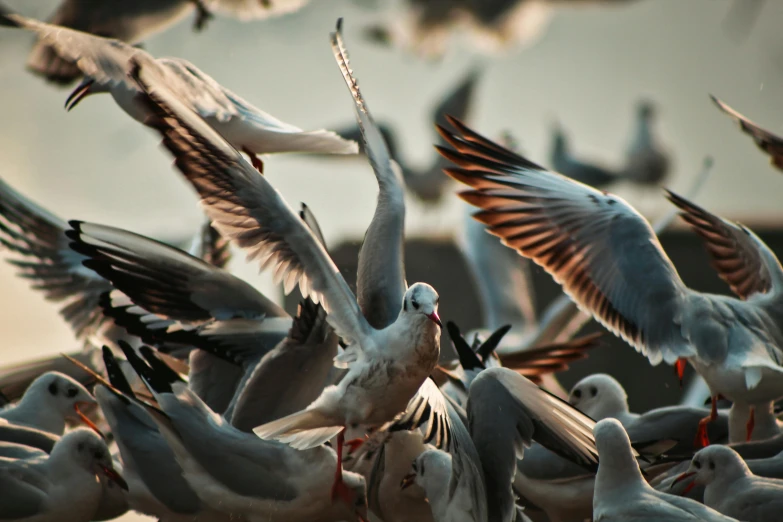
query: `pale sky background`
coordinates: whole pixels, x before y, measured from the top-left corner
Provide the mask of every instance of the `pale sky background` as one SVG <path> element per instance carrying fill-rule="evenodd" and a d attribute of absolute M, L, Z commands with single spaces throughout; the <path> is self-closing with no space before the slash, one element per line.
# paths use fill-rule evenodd
<path fill-rule="evenodd" d="M 486 64 L 472 118 L 475 128 L 492 136 L 508 128 L 534 161 L 548 160 L 548 124 L 555 115 L 570 132 L 577 153 L 616 164 L 629 138 L 635 100 L 649 96 L 661 106 L 658 132 L 675 157 L 672 188 L 684 191 L 706 153 L 715 156 L 714 175 L 697 201 L 718 213 L 752 223 L 776 224 L 779 220 L 783 177 L 768 166 L 767 160 L 730 120 L 713 107 L 707 96 L 712 92 L 761 125 L 783 134 L 783 36 L 780 32 L 783 2 L 767 2 L 749 37 L 741 43 L 730 39 L 722 26 L 731 2 L 724 0 L 642 0 L 610 8 L 567 9 L 556 15 L 540 40 L 525 49 L 490 59 L 472 53 L 468 44 L 456 45 L 440 63 L 427 63 L 364 41 L 359 31 L 364 23 L 377 19 L 378 13 L 346 0 L 315 0 L 298 14 L 269 22 L 245 23 L 216 18 L 203 34 L 192 33 L 190 18 L 145 44 L 153 55 L 185 57 L 226 86 L 277 117 L 304 128 L 337 126 L 353 120 L 352 103 L 331 54 L 327 38 L 338 16 L 345 17 L 345 34 L 354 69 L 373 115 L 397 126 L 406 157 L 425 165 L 432 156 L 433 133 L 428 113 L 439 97 L 477 61 Z M 171 156 L 159 148 L 157 136 L 122 113 L 108 96 L 91 97 L 69 114 L 62 107 L 68 91 L 61 91 L 28 74 L 23 67 L 32 38 L 20 31 L 4 28 L 0 30 L 0 174 L 8 183 L 63 218 L 90 220 L 166 237 L 189 234 L 201 221 L 193 193 L 171 167 Z M 292 156 L 267 159 L 266 174 L 293 206 L 304 200 L 314 210 L 330 243 L 361 236 L 372 215 L 376 188 L 370 168 L 362 161 L 318 160 Z M 72 348 L 76 345 L 53 305 L 46 302 L 4 264 L 0 266 L 0 315 L 3 325 L 2 362 L 11 362 Z M 409 207 L 409 235 L 454 235 L 460 207 L 455 198 L 448 198 L 442 208 L 425 210 L 415 203 Z M 664 199 L 620 188 L 619 192 L 653 217 L 666 209 Z M 46 18 L 54 6 L 51 0 L 6 2 L 26 15 Z M 247 279 L 271 291 L 268 279 L 239 260 L 235 267 Z"/>

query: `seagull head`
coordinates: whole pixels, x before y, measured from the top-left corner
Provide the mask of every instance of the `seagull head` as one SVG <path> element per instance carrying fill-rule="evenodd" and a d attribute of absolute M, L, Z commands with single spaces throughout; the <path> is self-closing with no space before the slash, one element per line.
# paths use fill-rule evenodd
<path fill-rule="evenodd" d="M 403 313 L 412 314 L 422 314 L 441 328 L 443 326 L 438 313 L 439 296 L 433 287 L 425 283 L 417 283 L 408 288 L 404 298 L 403 307 Z"/>
<path fill-rule="evenodd" d="M 414 460 L 411 466 L 411 472 L 404 476 L 399 487 L 404 490 L 415 484 L 423 489 L 431 502 L 435 501 L 429 496 L 437 494 L 438 488 L 447 487 L 451 479 L 452 465 L 452 458 L 450 454 L 436 449 L 432 449 L 423 452 Z"/>
<path fill-rule="evenodd" d="M 102 438 L 94 432 L 85 428 L 77 428 L 63 436 L 54 446 L 51 456 L 54 460 L 67 459 L 86 470 L 105 477 L 123 489 L 127 491 L 128 487 L 127 483 L 115 469 L 108 447 Z"/>
<path fill-rule="evenodd" d="M 60 372 L 47 372 L 33 381 L 25 395 L 29 394 L 36 399 L 36 403 L 41 407 L 45 408 L 53 414 L 61 415 L 62 419 L 73 422 L 79 422 L 84 418 L 83 411 L 94 409 L 97 403 L 88 390 L 76 380 Z"/>
<path fill-rule="evenodd" d="M 582 412 L 597 421 L 607 417 L 614 417 L 619 414 L 628 412 L 627 395 L 621 384 L 608 374 L 594 374 L 584 378 L 574 385 L 569 394 L 568 402 Z"/>
<path fill-rule="evenodd" d="M 691 477 L 694 485 L 708 485 L 719 477 L 723 479 L 740 478 L 752 474 L 744 461 L 738 453 L 729 447 L 721 445 L 711 445 L 696 453 L 693 457 L 687 471 L 681 474 L 672 482 L 672 486 Z M 686 490 L 687 491 L 693 486 L 689 486 Z"/>

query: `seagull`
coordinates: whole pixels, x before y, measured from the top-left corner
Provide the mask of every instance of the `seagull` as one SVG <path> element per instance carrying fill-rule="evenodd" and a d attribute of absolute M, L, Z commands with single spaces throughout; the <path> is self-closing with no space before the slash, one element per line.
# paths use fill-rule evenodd
<path fill-rule="evenodd" d="M 693 447 L 699 423 L 709 412 L 704 409 L 684 406 L 673 406 L 656 408 L 643 414 L 630 413 L 626 393 L 621 384 L 608 374 L 592 374 L 575 383 L 569 394 L 569 402 L 585 414 L 597 421 L 607 418 L 614 418 L 620 421 L 631 439 L 635 441 L 645 441 L 670 439 L 678 442 L 668 453 L 679 454 L 689 454 L 702 446 L 700 438 L 698 447 Z M 729 416 L 720 411 L 717 419 L 712 423 L 708 443 L 721 443 L 728 441 L 729 425 Z"/>
<path fill-rule="evenodd" d="M 455 488 L 451 491 L 452 457 L 449 453 L 436 449 L 430 449 L 419 455 L 412 464 L 412 473 L 404 477 L 400 487 L 404 489 L 415 484 L 423 489 L 431 506 L 434 522 L 482 522 L 470 501 L 471 496 L 469 491 L 464 491 L 463 483 L 458 483 Z"/>
<path fill-rule="evenodd" d="M 96 404 L 94 398 L 80 383 L 64 374 L 53 372 L 47 372 L 34 380 L 19 402 L 0 411 L 0 417 L 10 422 L 30 427 L 60 436 L 65 431 L 66 421 L 80 422 L 84 417 L 79 408 L 91 407 Z"/>
<path fill-rule="evenodd" d="M 727 522 L 735 520 L 692 500 L 656 491 L 645 480 L 633 455 L 629 438 L 619 421 L 615 419 L 605 419 L 598 422 L 594 427 L 595 440 L 600 456 L 596 478 L 593 505 L 593 520 L 605 522 L 624 521 L 656 522 L 664 520 L 668 522 L 692 521 L 711 522 Z"/>
<path fill-rule="evenodd" d="M 773 279 L 766 264 L 770 263 L 771 271 L 780 266 L 777 260 L 765 244 L 754 234 L 742 225 L 721 218 L 669 191 L 667 197 L 680 210 L 680 215 L 704 241 L 713 267 L 721 279 L 728 284 L 734 294 L 743 300 L 752 302 L 766 294 L 775 291 Z M 729 440 L 734 443 L 743 440 L 752 440 L 756 423 L 756 412 L 760 411 L 760 421 L 764 423 L 762 438 L 776 434 L 779 430 L 772 411 L 774 407 L 773 401 L 766 401 L 756 404 L 749 404 L 735 400 L 730 411 Z"/>
<path fill-rule="evenodd" d="M 103 352 L 107 373 L 112 384 L 101 384 L 95 387 L 95 395 L 120 451 L 123 463 L 123 474 L 129 486 L 128 501 L 132 509 L 165 521 L 208 520 L 224 520 L 228 517 L 204 505 L 183 476 L 182 468 L 177 464 L 174 454 L 159 431 L 153 419 L 141 404 L 136 401 L 136 396 L 124 376 L 116 359 L 108 348 L 104 348 Z"/>
<path fill-rule="evenodd" d="M 350 472 L 342 472 L 342 483 L 345 488 L 344 502 L 334 503 L 330 496 L 330 488 L 336 456 L 332 449 L 319 445 L 302 452 L 275 441 L 265 441 L 253 435 L 239 431 L 213 412 L 147 347 L 140 350 L 151 366 L 144 362 L 131 351 L 127 353 L 130 362 L 152 392 L 160 408 L 147 408 L 182 468 L 184 477 L 202 500 L 213 508 L 232 516 L 244 516 L 251 520 L 278 521 L 298 521 L 365 520 L 365 483 L 362 477 Z"/>
<path fill-rule="evenodd" d="M 115 469 L 105 443 L 94 431 L 80 427 L 63 436 L 53 449 L 51 455 L 26 459 L 0 459 L 0 488 L 4 492 L 0 501 L 0 518 L 41 522 L 87 522 L 93 518 L 101 502 L 103 488 L 95 475 L 103 475 L 127 491 L 127 484 Z"/>
<path fill-rule="evenodd" d="M 551 163 L 554 170 L 577 181 L 596 188 L 601 188 L 621 179 L 618 174 L 605 167 L 579 160 L 571 154 L 568 138 L 561 125 L 557 124 L 553 127 L 552 136 Z"/>
<path fill-rule="evenodd" d="M 335 496 L 339 493 L 344 428 L 352 424 L 374 425 L 386 422 L 402 411 L 435 366 L 439 355 L 440 319 L 437 314 L 438 294 L 429 284 L 417 283 L 408 288 L 401 301 L 397 319 L 383 330 L 374 329 L 364 317 L 353 294 L 319 241 L 263 176 L 256 171 L 210 127 L 170 92 L 154 68 L 149 71 L 137 63 L 131 75 L 146 95 L 145 102 L 152 115 L 148 122 L 164 136 L 163 144 L 177 157 L 177 166 L 199 193 L 207 213 L 222 234 L 246 250 L 252 259 L 262 259 L 262 266 L 276 265 L 276 278 L 285 282 L 284 288 L 288 293 L 298 284 L 303 294 L 320 303 L 328 314 L 326 318 L 348 347 L 334 359 L 337 366 L 349 369 L 338 385 L 326 388 L 320 397 L 305 410 L 259 427 L 255 431 L 263 437 L 282 440 L 302 449 L 317 447 L 337 435 L 338 466 L 335 476 Z"/>
<path fill-rule="evenodd" d="M 652 127 L 656 112 L 655 107 L 652 102 L 645 100 L 638 103 L 637 108 L 637 118 L 635 134 L 626 152 L 625 162 L 620 174 L 622 178 L 641 185 L 659 185 L 667 178 L 670 168 L 670 161 L 668 153 L 658 144 L 653 132 Z"/>
<path fill-rule="evenodd" d="M 693 456 L 688 471 L 680 475 L 675 483 L 692 477 L 693 483 L 706 486 L 704 492 L 704 504 L 724 515 L 748 522 L 762 522 L 776 519 L 783 507 L 783 481 L 769 478 L 763 478 L 753 474 L 743 459 L 731 447 L 715 445 L 701 450 Z"/>
<path fill-rule="evenodd" d="M 541 389 L 525 378 L 506 368 L 490 368 L 480 373 L 470 386 L 467 410 L 470 433 L 481 459 L 487 487 L 489 515 L 491 521 L 511 521 L 516 511 L 512 483 L 517 472 L 517 458 L 523 458 L 524 449 L 530 446 L 534 440 L 567 459 L 578 464 L 588 470 L 594 470 L 598 462 L 598 455 L 592 433 L 594 422 L 569 404 Z"/>
<path fill-rule="evenodd" d="M 647 221 L 620 197 L 596 190 L 549 171 L 483 137 L 454 119 L 456 134 L 441 128 L 442 134 L 456 150 L 438 149 L 459 167 L 446 170 L 449 175 L 473 188 L 459 196 L 482 210 L 474 216 L 506 245 L 543 267 L 585 311 L 648 358 L 653 365 L 686 359 L 708 383 L 713 399 L 710 417 L 703 419 L 699 433 L 706 437 L 706 423 L 717 415 L 717 395 L 749 404 L 771 401 L 783 396 L 783 334 L 778 327 L 777 301 L 783 278 L 783 270 L 773 253 L 754 235 L 766 273 L 771 277 L 772 289 L 745 301 L 731 297 L 697 292 L 684 285 Z"/>
<path fill-rule="evenodd" d="M 187 61 L 179 58 L 155 58 L 144 51 L 119 41 L 100 37 L 44 23 L 0 10 L 0 25 L 22 28 L 36 33 L 45 42 L 51 45 L 66 58 L 76 62 L 86 79 L 73 91 L 66 102 L 66 107 L 70 110 L 89 94 L 108 92 L 122 109 L 134 119 L 146 125 L 150 114 L 144 103 L 139 103 L 139 89 L 128 77 L 131 62 L 142 64 L 148 70 L 152 70 L 175 96 L 190 109 L 196 112 L 237 149 L 247 153 L 256 168 L 263 171 L 263 165 L 257 154 L 288 152 L 315 152 L 335 154 L 354 154 L 358 151 L 356 143 L 346 140 L 327 130 L 306 131 L 277 119 L 255 107 L 221 85 Z"/>
<path fill-rule="evenodd" d="M 737 122 L 741 130 L 746 134 L 751 137 L 759 149 L 766 153 L 770 158 L 770 163 L 775 166 L 778 170 L 783 170 L 783 138 L 759 126 L 720 100 L 716 97 L 711 95 L 711 99 L 718 108 Z"/>

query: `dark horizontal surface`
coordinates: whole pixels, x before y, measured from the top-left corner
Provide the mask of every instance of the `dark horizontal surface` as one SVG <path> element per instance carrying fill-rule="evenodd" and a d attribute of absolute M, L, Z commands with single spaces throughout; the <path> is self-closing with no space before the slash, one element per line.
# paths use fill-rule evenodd
<path fill-rule="evenodd" d="M 453 241 L 444 239 L 410 239 L 406 245 L 406 266 L 408 283 L 424 281 L 434 286 L 440 295 L 440 314 L 443 319 L 455 321 L 463 331 L 481 326 L 481 312 L 474 284 L 462 255 Z M 621 340 L 609 334 L 603 340 L 604 345 L 592 351 L 588 359 L 574 363 L 570 370 L 560 375 L 562 384 L 568 388 L 584 376 L 597 372 L 609 373 L 619 380 L 627 390 L 632 411 L 641 411 L 678 402 L 682 394 L 672 367 L 663 364 L 653 368 L 646 359 Z M 664 248 L 687 285 L 696 290 L 729 294 L 728 288 L 717 276 L 710 266 L 703 245 L 695 235 L 687 231 L 676 231 L 662 235 L 661 240 Z M 332 255 L 349 284 L 354 288 L 359 242 L 344 242 L 332 250 Z M 543 309 L 548 303 L 559 295 L 560 289 L 540 267 L 534 265 L 534 281 L 538 310 Z M 761 231 L 761 238 L 776 252 L 783 252 L 783 231 Z M 603 328 L 592 320 L 584 327 L 583 332 L 599 331 Z M 445 355 L 452 349 L 444 331 L 442 346 Z M 285 302 L 289 310 L 295 309 L 296 298 L 293 293 Z M 689 367 L 686 374 L 686 386 L 694 371 Z"/>

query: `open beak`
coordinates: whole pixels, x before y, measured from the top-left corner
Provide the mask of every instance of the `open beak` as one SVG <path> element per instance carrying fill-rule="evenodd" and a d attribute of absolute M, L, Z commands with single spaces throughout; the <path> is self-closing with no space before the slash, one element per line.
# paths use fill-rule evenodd
<path fill-rule="evenodd" d="M 95 403 L 83 401 L 75 402 L 73 407 L 76 414 L 82 422 L 98 434 L 105 440 L 106 438 L 105 436 L 94 422 L 81 411 L 79 407 L 93 407 Z"/>
<path fill-rule="evenodd" d="M 437 312 L 433 311 L 432 313 L 427 315 L 428 318 L 436 324 L 442 329 L 443 325 L 439 316 Z"/>
<path fill-rule="evenodd" d="M 117 471 L 110 467 L 102 466 L 102 470 L 108 479 L 115 483 L 121 488 L 126 491 L 130 490 L 127 483 L 125 480 Z"/>
<path fill-rule="evenodd" d="M 402 490 L 406 489 L 412 485 L 414 484 L 416 475 L 415 473 L 411 473 L 404 476 L 400 484 L 400 489 Z"/>
<path fill-rule="evenodd" d="M 670 489 L 674 487 L 678 483 L 695 475 L 696 475 L 696 472 L 686 472 L 679 475 L 671 484 Z M 685 489 L 682 494 L 687 494 L 695 485 L 695 481 L 692 481 Z"/>
<path fill-rule="evenodd" d="M 71 111 L 80 101 L 91 93 L 90 91 L 93 84 L 94 84 L 94 80 L 87 78 L 85 78 L 70 94 L 65 103 L 65 107 L 67 111 Z"/>

